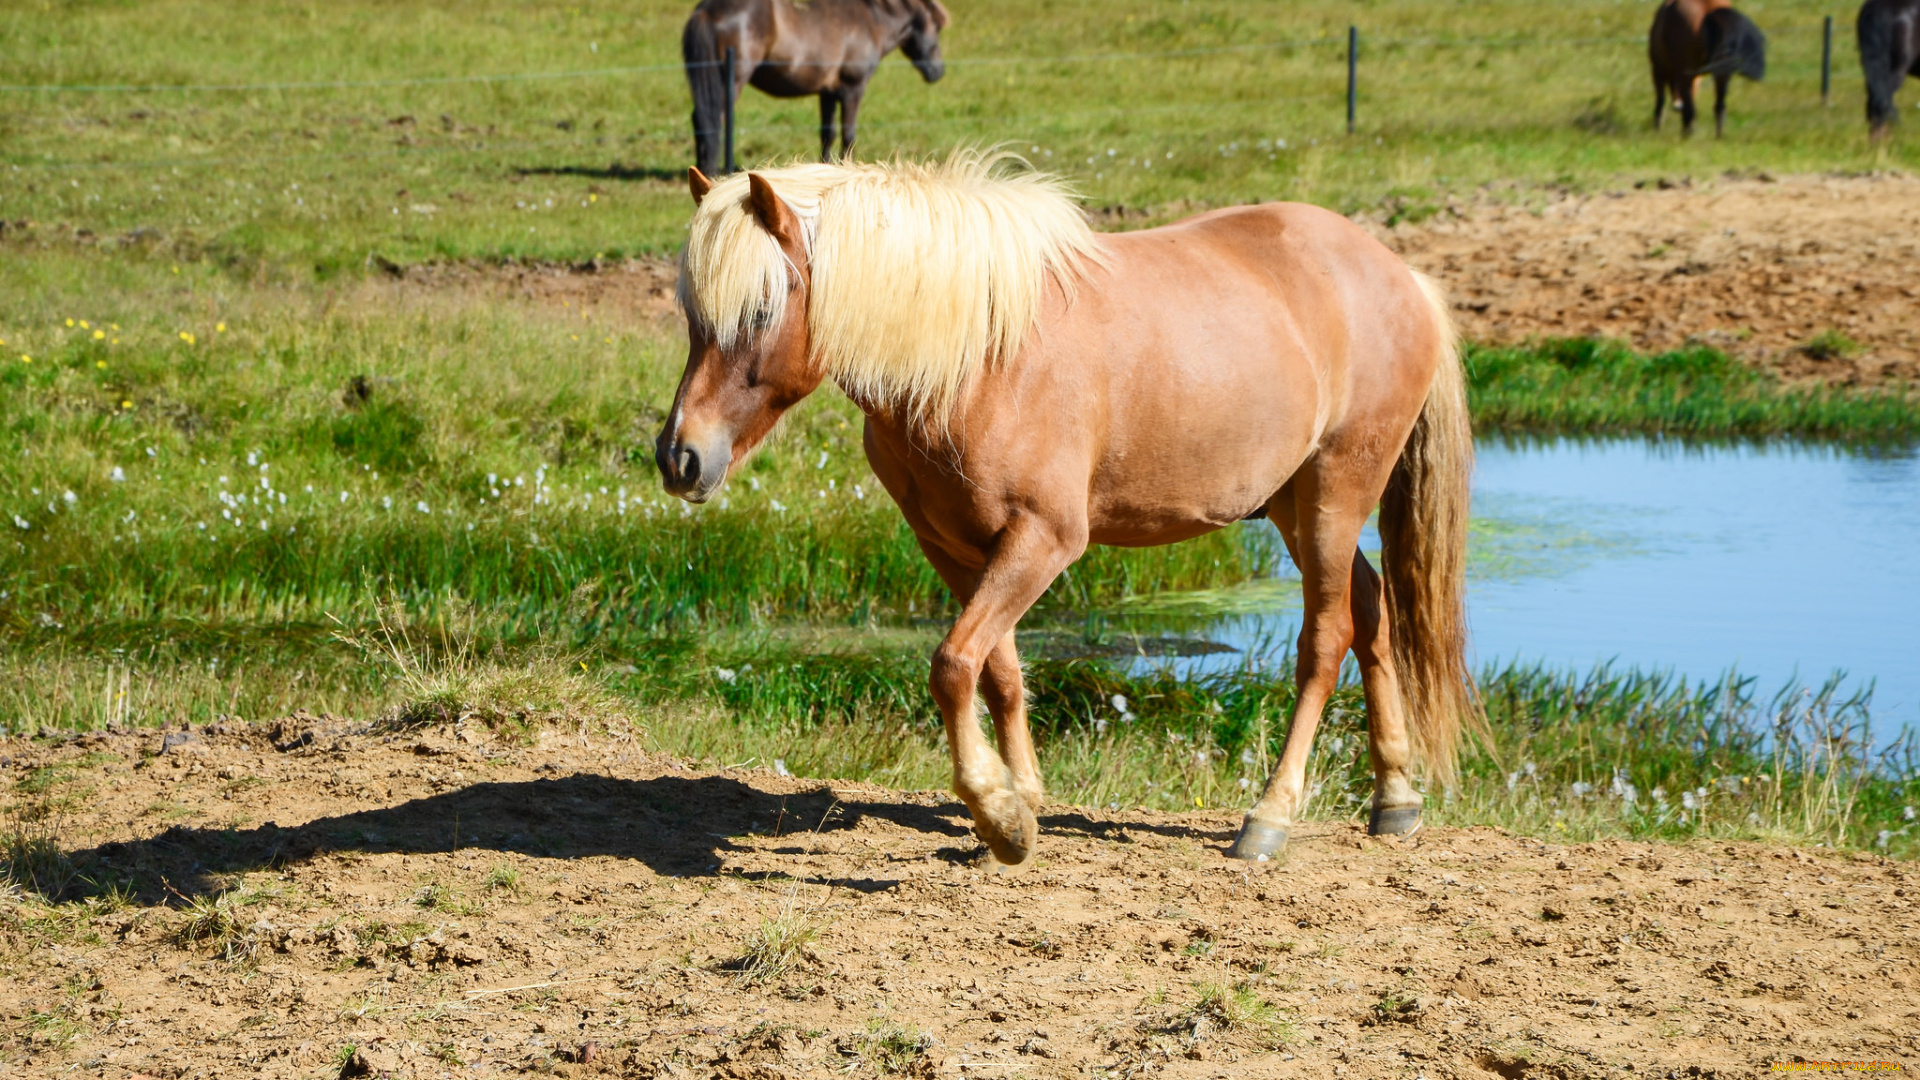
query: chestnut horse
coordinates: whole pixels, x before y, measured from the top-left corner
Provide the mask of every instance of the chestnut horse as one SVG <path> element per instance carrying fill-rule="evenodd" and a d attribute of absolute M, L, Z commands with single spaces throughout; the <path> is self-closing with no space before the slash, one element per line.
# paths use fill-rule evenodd
<path fill-rule="evenodd" d="M 1897 117 L 1893 96 L 1908 74 L 1920 75 L 1920 0 L 1866 0 L 1858 14 L 1856 26 L 1858 45 L 1867 88 L 1867 113 L 1871 138 L 1876 141 L 1884 138 Z"/>
<path fill-rule="evenodd" d="M 1732 8 L 1728 0 L 1667 0 L 1657 9 L 1649 35 L 1649 54 L 1656 95 L 1652 126 L 1659 129 L 1664 107 L 1669 96 L 1681 115 L 1684 135 L 1690 135 L 1696 115 L 1694 99 L 1697 81 L 1704 76 L 1712 77 L 1715 91 L 1714 112 L 1716 138 L 1723 134 L 1726 94 L 1731 77 L 1737 73 L 1757 82 L 1765 77 L 1765 37 L 1747 17 Z"/>
<path fill-rule="evenodd" d="M 1018 867 L 1033 853 L 1043 789 L 1029 728 L 1014 633 L 1018 620 L 1089 546 L 1172 544 L 1264 512 L 1278 527 L 1304 582 L 1297 703 L 1279 762 L 1229 853 L 1254 860 L 1278 852 L 1303 805 L 1310 740 L 1350 647 L 1361 664 L 1374 769 L 1373 832 L 1404 833 L 1418 827 L 1423 799 L 1411 781 L 1416 758 L 1442 783 L 1450 776 L 1464 725 L 1483 723 L 1464 652 L 1463 570 L 1472 444 L 1454 335 L 1438 289 L 1345 217 L 1312 206 L 1282 203 L 1217 210 L 1156 229 L 1100 236 L 1052 179 L 996 168 L 1002 157 L 961 152 L 942 165 L 799 165 L 712 181 L 690 172 L 695 209 L 678 288 L 688 323 L 689 359 L 655 454 L 667 490 L 694 503 L 710 499 L 786 410 L 830 378 L 865 412 L 864 447 L 871 466 L 963 610 L 932 657 L 931 691 L 945 722 L 958 793 L 995 861 Z M 1363 526 L 1379 505 L 1385 580 L 1357 548 Z M 976 687 L 992 716 L 999 752 L 987 744 L 976 717 Z"/>
<path fill-rule="evenodd" d="M 868 82 L 885 54 L 898 47 L 929 84 L 945 74 L 938 36 L 951 20 L 941 0 L 814 0 L 803 5 L 787 0 L 702 0 L 683 28 L 683 58 L 694 101 L 693 121 L 698 168 L 711 174 L 717 166 L 725 107 L 748 83 L 775 97 L 819 96 L 822 161 L 830 158 L 838 109 L 842 155 L 850 154 L 856 135 L 856 118 Z M 727 86 L 722 61 L 728 48 L 735 50 L 734 85 Z"/>

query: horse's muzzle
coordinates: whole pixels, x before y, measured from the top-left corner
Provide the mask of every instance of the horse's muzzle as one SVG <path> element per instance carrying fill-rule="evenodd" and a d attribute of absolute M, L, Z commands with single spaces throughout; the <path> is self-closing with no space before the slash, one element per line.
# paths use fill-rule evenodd
<path fill-rule="evenodd" d="M 731 457 L 727 448 L 702 448 L 691 443 L 670 439 L 666 431 L 656 441 L 655 460 L 662 476 L 664 487 L 669 493 L 696 504 L 706 502 L 724 482 Z"/>
<path fill-rule="evenodd" d="M 929 84 L 939 81 L 944 76 L 944 62 L 941 58 L 931 60 L 915 61 L 914 65 L 922 76 L 924 81 Z"/>

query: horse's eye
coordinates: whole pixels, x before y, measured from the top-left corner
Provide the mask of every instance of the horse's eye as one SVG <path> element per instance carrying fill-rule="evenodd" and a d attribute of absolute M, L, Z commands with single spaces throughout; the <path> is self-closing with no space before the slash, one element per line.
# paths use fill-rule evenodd
<path fill-rule="evenodd" d="M 751 329 L 756 335 L 769 329 L 773 321 L 773 312 L 766 308 L 755 309 L 751 319 Z"/>

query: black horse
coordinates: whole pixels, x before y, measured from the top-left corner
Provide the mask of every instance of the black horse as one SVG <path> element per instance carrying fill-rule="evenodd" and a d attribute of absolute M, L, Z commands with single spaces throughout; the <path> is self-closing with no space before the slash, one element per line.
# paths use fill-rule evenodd
<path fill-rule="evenodd" d="M 705 173 L 715 173 L 725 108 L 747 83 L 775 97 L 820 96 L 822 160 L 830 159 L 838 107 L 842 153 L 849 154 L 855 139 L 857 111 L 869 80 L 884 55 L 898 47 L 929 84 L 945 74 L 938 36 L 951 20 L 941 0 L 814 0 L 801 6 L 787 0 L 702 0 L 683 31 L 683 58 L 694 101 L 693 121 L 698 169 Z M 726 85 L 722 59 L 730 47 L 734 53 L 734 84 Z"/>
<path fill-rule="evenodd" d="M 1892 98 L 1907 74 L 1920 75 L 1920 0 L 1866 0 L 1859 11 L 1856 28 L 1860 55 L 1867 88 L 1867 114 L 1872 139 L 1884 138 L 1898 114 Z"/>
<path fill-rule="evenodd" d="M 1657 9 L 1649 36 L 1649 53 L 1656 95 L 1653 123 L 1657 130 L 1669 96 L 1682 116 L 1683 134 L 1690 135 L 1696 115 L 1694 99 L 1697 79 L 1711 75 L 1715 90 L 1714 114 L 1716 138 L 1723 133 L 1726 92 L 1731 77 L 1737 73 L 1756 81 L 1764 79 L 1766 39 L 1754 23 L 1723 0 L 1668 0 Z"/>

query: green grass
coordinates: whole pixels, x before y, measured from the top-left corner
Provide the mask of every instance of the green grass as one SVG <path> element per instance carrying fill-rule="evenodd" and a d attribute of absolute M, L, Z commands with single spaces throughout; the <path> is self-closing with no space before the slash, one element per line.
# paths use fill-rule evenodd
<path fill-rule="evenodd" d="M 689 99 L 677 55 L 685 2 L 588 0 L 562 7 L 502 3 L 267 3 L 240 10 L 202 0 L 132 5 L 66 2 L 16 6 L 0 17 L 0 85 L 255 86 L 233 91 L 0 92 L 0 219 L 33 221 L 28 243 L 146 252 L 254 273 L 355 274 L 383 259 L 562 258 L 673 249 L 685 218 Z M 1015 0 L 979 0 L 960 6 L 943 42 L 950 70 L 929 87 L 897 56 L 881 66 L 861 116 L 862 155 L 940 152 L 960 142 L 1007 142 L 1070 177 L 1094 205 L 1146 209 L 1149 219 L 1193 207 L 1291 196 L 1349 209 L 1386 203 L 1415 218 L 1480 185 L 1597 187 L 1674 174 L 1912 167 L 1910 139 L 1879 151 L 1867 146 L 1858 63 L 1844 33 L 1835 58 L 1835 108 L 1818 105 L 1820 3 L 1777 0 L 1751 12 L 1770 37 L 1769 80 L 1735 86 L 1726 139 L 1651 132 L 1645 7 L 1605 0 L 1545 6 L 1520 0 L 1377 0 L 1360 8 L 1327 0 L 1263 6 L 1220 0 L 1077 0 L 1038 7 Z M 818 111 L 810 99 L 779 101 L 752 92 L 740 102 L 740 155 L 747 164 L 814 154 Z M 1359 133 L 1344 134 L 1344 35 L 1350 21 L 1362 31 Z M 279 89 L 292 84 L 477 78 L 490 80 Z"/>
<path fill-rule="evenodd" d="M 1768 438 L 1785 436 L 1864 443 L 1910 443 L 1920 436 L 1920 398 L 1905 390 L 1867 391 L 1821 386 L 1783 386 L 1774 378 L 1709 347 L 1695 346 L 1648 357 L 1615 343 L 1568 338 L 1506 348 L 1470 347 L 1466 353 L 1470 397 L 1476 428 L 1484 432 L 1560 434 L 1647 434 L 1710 438 Z M 1843 345 L 1823 337 L 1817 347 L 1838 350 Z"/>

